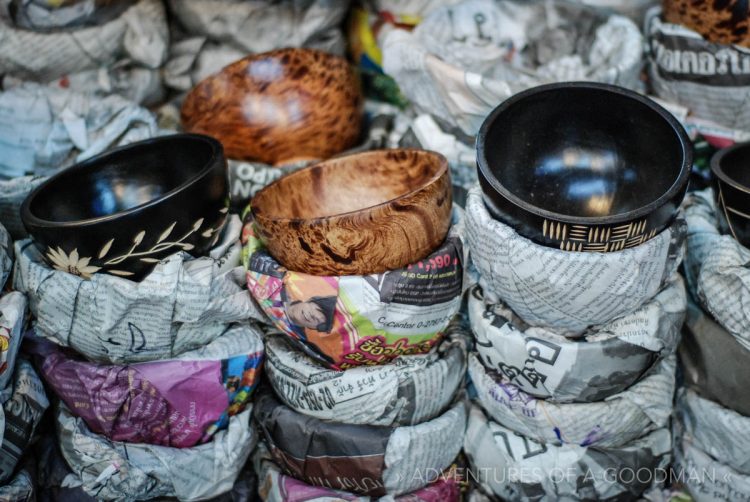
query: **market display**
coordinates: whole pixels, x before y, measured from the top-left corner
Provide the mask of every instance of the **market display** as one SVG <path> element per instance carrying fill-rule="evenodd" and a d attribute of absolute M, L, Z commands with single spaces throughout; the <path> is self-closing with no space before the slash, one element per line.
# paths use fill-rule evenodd
<path fill-rule="evenodd" d="M 270 502 L 465 502 L 587 500 L 672 502 L 750 499 L 750 202 L 749 9 L 748 1 L 633 0 L 0 0 L 0 500 L 17 502 L 157 501 Z"/>

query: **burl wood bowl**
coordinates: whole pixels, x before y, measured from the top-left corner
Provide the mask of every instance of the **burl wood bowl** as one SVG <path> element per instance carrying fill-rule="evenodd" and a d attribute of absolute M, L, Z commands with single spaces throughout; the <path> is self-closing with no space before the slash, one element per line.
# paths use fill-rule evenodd
<path fill-rule="evenodd" d="M 701 1 L 691 0 L 663 0 L 663 16 L 667 22 L 683 25 L 699 33 L 711 42 L 726 44 L 735 44 L 750 47 L 750 0 L 717 0 L 713 1 L 705 0 Z"/>
<path fill-rule="evenodd" d="M 400 268 L 424 258 L 443 241 L 449 229 L 452 201 L 450 175 L 447 160 L 438 153 L 414 149 L 395 149 L 371 151 L 335 158 L 289 174 L 261 190 L 252 200 L 251 207 L 258 235 L 264 242 L 272 256 L 290 270 L 317 275 L 367 275 Z"/>
<path fill-rule="evenodd" d="M 298 48 L 287 48 L 249 56 L 227 66 L 220 71 L 197 84 L 184 101 L 181 112 L 183 126 L 186 131 L 211 135 L 221 141 L 229 159 L 257 161 L 273 165 L 280 165 L 298 161 L 327 159 L 355 145 L 359 139 L 362 120 L 362 99 L 358 77 L 345 59 L 317 50 Z"/>

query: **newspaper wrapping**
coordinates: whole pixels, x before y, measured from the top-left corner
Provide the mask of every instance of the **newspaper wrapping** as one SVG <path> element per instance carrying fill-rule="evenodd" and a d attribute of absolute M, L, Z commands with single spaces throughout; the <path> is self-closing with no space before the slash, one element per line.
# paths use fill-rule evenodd
<path fill-rule="evenodd" d="M 302 47 L 315 48 L 342 56 L 345 50 L 345 39 L 340 26 L 349 9 L 349 0 L 295 0 L 281 3 L 270 0 L 239 2 L 235 0 L 168 0 L 172 13 L 189 35 L 170 46 L 169 60 L 165 66 L 165 83 L 176 90 L 187 91 L 204 78 L 250 53 L 258 53 L 285 47 Z"/>
<path fill-rule="evenodd" d="M 9 233 L 4 226 L 0 223 L 0 290 L 4 287 L 8 278 L 12 272 L 13 266 L 13 242 Z"/>
<path fill-rule="evenodd" d="M 640 28 L 647 10 L 653 6 L 658 4 L 660 0 L 578 0 L 584 3 L 596 7 L 614 10 L 621 14 L 631 18 Z"/>
<path fill-rule="evenodd" d="M 250 424 L 252 407 L 231 418 L 227 429 L 216 433 L 211 442 L 189 448 L 176 448 L 144 444 L 114 442 L 91 432 L 82 419 L 75 417 L 61 402 L 57 415 L 57 428 L 61 451 L 73 474 L 81 480 L 84 491 L 99 500 L 133 501 L 151 499 L 157 497 L 176 497 L 183 501 L 203 500 L 231 490 L 238 475 L 256 444 L 259 436 Z"/>
<path fill-rule="evenodd" d="M 81 479 L 74 475 L 63 457 L 54 434 L 40 437 L 35 450 L 39 458 L 37 484 L 37 502 L 95 502 L 98 500 L 84 492 Z M 251 462 L 247 462 L 238 476 L 231 490 L 210 498 L 202 500 L 209 502 L 257 502 L 257 480 Z M 155 502 L 175 502 L 180 500 L 174 497 L 156 497 L 149 499 Z"/>
<path fill-rule="evenodd" d="M 604 325 L 593 328 L 578 340 L 567 339 L 549 328 L 537 328 L 528 326 L 503 304 L 485 304 L 481 289 L 477 286 L 471 289 L 468 298 L 468 310 L 473 332 L 476 338 L 476 350 L 484 366 L 500 374 L 521 391 L 550 402 L 590 402 L 599 401 L 623 391 L 641 377 L 658 360 L 675 352 L 685 316 L 686 296 L 682 278 L 676 274 L 670 283 L 651 300 L 635 311 Z"/>
<path fill-rule="evenodd" d="M 688 223 L 687 255 L 685 269 L 689 287 L 704 308 L 746 348 L 750 351 L 750 270 L 745 266 L 750 260 L 750 250 L 744 247 L 729 234 L 722 234 L 719 229 L 713 195 L 711 188 L 689 194 L 683 205 Z"/>
<path fill-rule="evenodd" d="M 255 405 L 255 418 L 274 459 L 292 477 L 313 485 L 374 496 L 399 495 L 427 486 L 426 472 L 437 474 L 449 467 L 459 453 L 466 424 L 466 405 L 462 400 L 438 417 L 417 425 L 397 427 L 343 424 L 321 420 L 298 413 L 279 402 L 270 390 L 257 394 Z"/>
<path fill-rule="evenodd" d="M 459 126 L 466 134 L 474 135 L 491 109 L 517 92 L 546 83 L 571 80 L 591 80 L 635 88 L 640 87 L 643 38 L 638 28 L 631 20 L 619 15 L 610 15 L 585 5 L 562 1 L 519 1 L 467 0 L 455 5 L 442 7 L 433 11 L 412 31 L 395 29 L 385 32 L 382 40 L 384 72 L 394 78 L 405 95 L 421 110 L 435 115 L 453 126 Z"/>
<path fill-rule="evenodd" d="M 114 17 L 94 26 L 69 27 L 64 29 L 29 29 L 8 18 L 0 18 L 0 74 L 6 74 L 3 84 L 6 88 L 28 80 L 51 84 L 56 89 L 67 88 L 90 91 L 106 94 L 119 94 L 138 102 L 156 103 L 161 99 L 163 92 L 159 69 L 167 59 L 169 36 L 164 7 L 160 0 L 138 0 Z"/>
<path fill-rule="evenodd" d="M 156 118 L 151 112 L 117 95 L 98 97 L 90 93 L 81 93 L 28 83 L 0 93 L 0 220 L 15 240 L 25 237 L 26 233 L 20 219 L 20 206 L 26 196 L 48 176 L 57 170 L 98 154 L 112 147 L 126 144 L 152 137 L 158 133 Z"/>
<path fill-rule="evenodd" d="M 676 481 L 686 487 L 692 498 L 696 502 L 745 502 L 750 501 L 750 475 L 740 473 L 698 448 L 689 436 L 683 436 L 683 431 L 680 423 L 675 420 L 675 464 L 673 468 L 676 473 Z M 726 439 L 732 442 L 732 437 Z"/>
<path fill-rule="evenodd" d="M 23 294 L 16 291 L 12 291 L 0 297 L 0 403 L 6 402 L 10 397 L 13 391 L 13 386 L 9 383 L 13 377 L 16 359 L 21 345 L 26 317 L 27 299 Z"/>
<path fill-rule="evenodd" d="M 683 429 L 683 439 L 690 441 L 692 445 L 738 472 L 750 476 L 750 417 L 745 416 L 702 397 L 692 390 L 682 388 L 679 393 L 676 406 L 677 417 L 681 422 Z"/>
<path fill-rule="evenodd" d="M 243 229 L 243 260 L 247 273 L 248 289 L 276 327 L 291 337 L 301 350 L 329 367 L 342 370 L 358 366 L 372 366 L 386 363 L 396 357 L 429 352 L 442 338 L 443 332 L 459 309 L 464 288 L 463 266 L 468 251 L 463 244 L 464 220 L 462 209 L 454 208 L 453 223 L 443 244 L 427 257 L 404 268 L 366 276 L 316 276 L 288 270 L 282 266 L 266 251 L 261 242 L 254 234 L 252 218 L 249 214 Z M 311 310 L 315 315 L 315 324 L 309 320 Z"/>
<path fill-rule="evenodd" d="M 278 397 L 289 407 L 302 414 L 339 423 L 379 425 L 413 425 L 434 418 L 448 407 L 464 380 L 469 330 L 456 318 L 447 328 L 445 338 L 436 349 L 427 354 L 401 357 L 386 365 L 359 367 L 341 371 L 327 369 L 292 346 L 285 335 L 267 336 L 265 372 Z"/>
<path fill-rule="evenodd" d="M 470 379 L 477 393 L 477 400 L 493 419 L 508 428 L 540 443 L 560 443 L 584 446 L 617 447 L 628 443 L 645 433 L 668 426 L 674 393 L 676 357 L 672 355 L 660 361 L 646 376 L 626 390 L 603 401 L 591 403 L 573 403 L 559 404 L 532 397 L 484 367 L 475 354 L 470 354 L 468 366 Z"/>
<path fill-rule="evenodd" d="M 461 502 L 461 492 L 458 480 L 454 477 L 442 476 L 427 486 L 402 496 L 396 496 L 372 497 L 339 490 L 311 485 L 282 473 L 278 466 L 274 463 L 262 441 L 253 455 L 253 462 L 260 481 L 259 493 L 261 498 L 264 502 L 289 502 L 301 500 L 363 502 Z"/>
<path fill-rule="evenodd" d="M 750 380 L 750 351 L 740 343 L 738 338 L 732 335 L 712 319 L 697 305 L 689 300 L 687 320 L 678 351 L 685 385 L 695 390 L 701 395 L 743 415 L 750 416 L 750 396 L 747 390 L 747 384 Z"/>
<path fill-rule="evenodd" d="M 207 257 L 194 258 L 183 252 L 165 258 L 139 283 L 106 274 L 96 274 L 89 280 L 50 268 L 30 241 L 16 242 L 17 265 L 14 277 L 14 288 L 29 295 L 31 311 L 36 318 L 36 334 L 64 346 L 71 347 L 90 360 L 120 364 L 171 358 L 183 352 L 205 345 L 220 335 L 232 323 L 254 318 L 260 320 L 265 318 L 244 288 L 244 271 L 239 264 L 240 246 L 238 240 L 241 224 L 236 216 L 229 219 L 220 241 Z"/>
<path fill-rule="evenodd" d="M 183 448 L 206 442 L 219 430 L 225 429 L 231 417 L 243 411 L 259 380 L 264 351 L 261 331 L 251 324 L 244 323 L 234 325 L 210 343 L 196 350 L 185 352 L 175 359 L 125 365 L 102 365 L 85 361 L 76 354 L 38 337 L 27 339 L 27 350 L 34 355 L 43 377 L 49 386 L 77 417 L 84 419 L 89 429 L 114 441 L 155 444 Z"/>
<path fill-rule="evenodd" d="M 13 379 L 3 393 L 11 395 L 2 405 L 0 413 L 0 424 L 2 424 L 2 437 L 0 445 L 0 484 L 7 482 L 13 474 L 22 456 L 26 452 L 30 445 L 36 429 L 40 422 L 45 411 L 49 405 L 45 392 L 43 383 L 28 360 L 19 358 L 16 363 L 13 373 Z"/>
<path fill-rule="evenodd" d="M 668 476 L 666 469 L 670 461 L 672 443 L 669 430 L 662 428 L 649 433 L 621 447 L 607 448 L 566 444 L 539 444 L 488 419 L 478 407 L 471 407 L 467 431 L 464 441 L 464 449 L 471 465 L 472 478 L 488 493 L 507 500 L 557 501 L 562 499 L 583 500 L 636 499 L 654 483 L 664 482 Z M 642 472 L 641 478 L 629 475 Z"/>
<path fill-rule="evenodd" d="M 590 326 L 604 324 L 636 310 L 656 295 L 672 277 L 682 261 L 686 231 L 685 221 L 680 217 L 667 229 L 641 245 L 621 251 L 606 253 L 584 252 L 569 252 L 536 244 L 519 235 L 509 226 L 491 217 L 484 204 L 481 189 L 477 186 L 469 192 L 466 209 L 466 233 L 471 255 L 471 262 L 479 272 L 479 283 L 483 290 L 486 302 L 493 304 L 503 301 L 522 319 L 529 324 L 553 327 L 568 336 L 578 336 Z"/>
<path fill-rule="evenodd" d="M 709 42 L 696 32 L 680 25 L 662 22 L 660 9 L 652 9 L 647 15 L 645 26 L 647 38 L 647 57 L 650 80 L 656 97 L 686 106 L 696 116 L 729 128 L 750 131 L 750 109 L 746 105 L 750 95 L 750 48 Z"/>
<path fill-rule="evenodd" d="M 35 471 L 33 468 L 33 458 L 29 458 L 21 468 L 17 469 L 15 475 L 7 483 L 0 487 L 0 499 L 4 502 L 36 502 L 37 498 L 36 493 L 36 482 Z"/>

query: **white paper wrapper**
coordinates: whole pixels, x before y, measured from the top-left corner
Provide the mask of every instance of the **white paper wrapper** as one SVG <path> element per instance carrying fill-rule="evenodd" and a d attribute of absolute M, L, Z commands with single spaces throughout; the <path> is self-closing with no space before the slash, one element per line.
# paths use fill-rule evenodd
<path fill-rule="evenodd" d="M 474 473 L 472 477 L 485 491 L 507 500 L 538 501 L 579 500 L 605 500 L 619 496 L 626 500 L 635 499 L 653 484 L 665 481 L 668 476 L 666 468 L 670 461 L 671 439 L 668 429 L 659 429 L 620 447 L 607 449 L 566 444 L 539 444 L 488 419 L 478 407 L 473 407 L 470 412 L 464 448 Z M 634 478 L 637 473 L 641 473 L 640 480 Z"/>
<path fill-rule="evenodd" d="M 488 303 L 505 302 L 518 316 L 531 325 L 553 327 L 568 336 L 579 335 L 590 326 L 604 324 L 634 311 L 656 295 L 674 274 L 682 260 L 686 230 L 684 220 L 680 217 L 667 229 L 641 245 L 621 251 L 608 253 L 570 252 L 536 244 L 518 234 L 509 226 L 491 217 L 484 204 L 481 189 L 477 186 L 469 192 L 466 208 L 467 232 L 471 261 L 480 274 L 479 282 Z"/>
<path fill-rule="evenodd" d="M 302 47 L 315 48 L 343 56 L 345 49 L 345 40 L 341 25 L 348 11 L 350 0 L 295 0 L 283 2 L 264 0 L 248 2 L 232 0 L 168 0 L 172 12 L 191 37 L 179 41 L 170 48 L 169 60 L 165 67 L 165 81 L 169 86 L 178 90 L 186 91 L 205 78 L 228 64 L 248 55 L 285 47 Z"/>
<path fill-rule="evenodd" d="M 238 238 L 242 224 L 237 217 L 231 217 L 220 241 L 207 257 L 193 258 L 184 251 L 163 259 L 140 283 L 105 274 L 96 274 L 89 280 L 50 268 L 30 241 L 16 242 L 17 266 L 15 270 L 14 288 L 29 295 L 31 311 L 36 318 L 36 334 L 54 342 L 73 348 L 89 359 L 102 362 L 127 363 L 169 358 L 207 344 L 224 332 L 231 323 L 253 318 L 265 319 L 244 287 L 245 274 L 239 262 L 241 247 Z"/>
<path fill-rule="evenodd" d="M 632 19 L 640 28 L 647 10 L 651 7 L 659 4 L 659 0 L 577 0 L 594 7 L 613 10 Z"/>
<path fill-rule="evenodd" d="M 458 4 L 434 10 L 411 32 L 395 29 L 382 36 L 383 66 L 385 73 L 393 77 L 405 95 L 423 111 L 430 113 L 471 135 L 476 134 L 483 119 L 500 102 L 525 89 L 546 83 L 570 80 L 589 80 L 610 83 L 632 88 L 640 87 L 639 77 L 642 65 L 642 37 L 638 28 L 630 19 L 617 15 L 610 16 L 584 5 L 561 1 L 524 1 L 466 0 Z"/>
<path fill-rule="evenodd" d="M 13 379 L 3 391 L 6 396 L 10 394 L 10 398 L 4 401 L 0 410 L 0 484 L 6 483 L 12 476 L 21 458 L 30 446 L 32 439 L 45 411 L 49 405 L 42 382 L 29 360 L 19 358 L 12 373 Z"/>
<path fill-rule="evenodd" d="M 745 266 L 750 260 L 750 250 L 744 247 L 730 235 L 722 235 L 718 228 L 712 189 L 690 193 L 683 205 L 688 226 L 687 253 L 685 268 L 689 286 L 699 300 L 701 304 L 724 328 L 737 337 L 738 341 L 750 351 L 750 270 Z"/>
<path fill-rule="evenodd" d="M 469 375 L 477 394 L 477 400 L 493 420 L 516 432 L 541 443 L 559 443 L 586 446 L 614 447 L 624 445 L 648 432 L 667 426 L 672 410 L 672 402 L 674 394 L 676 357 L 672 356 L 662 360 L 646 376 L 626 390 L 603 401 L 591 403 L 579 403 L 557 404 L 535 398 L 521 391 L 514 385 L 498 378 L 485 368 L 475 354 L 469 354 Z"/>
<path fill-rule="evenodd" d="M 0 499 L 4 502 L 32 502 L 36 500 L 35 495 L 35 478 L 31 470 L 24 468 L 20 468 L 9 482 L 0 487 Z"/>
<path fill-rule="evenodd" d="M 739 339 L 718 324 L 698 306 L 691 299 L 688 303 L 688 313 L 681 343 L 678 350 L 684 380 L 682 384 L 696 390 L 702 396 L 716 402 L 745 416 L 750 416 L 750 395 L 747 391 L 747 384 L 750 380 L 750 350 L 741 344 Z"/>
<path fill-rule="evenodd" d="M 0 289 L 2 289 L 11 273 L 13 266 L 13 242 L 9 233 L 1 223 L 0 225 Z"/>
<path fill-rule="evenodd" d="M 267 358 L 265 365 L 266 374 L 278 397 L 288 406 L 302 414 L 341 423 L 379 425 L 412 425 L 431 419 L 445 410 L 452 400 L 465 375 L 467 346 L 469 335 L 467 327 L 461 326 L 459 321 L 453 321 L 446 331 L 445 338 L 435 351 L 423 355 L 403 356 L 386 365 L 354 368 L 342 371 L 328 369 L 293 347 L 284 335 L 272 335 L 266 339 Z"/>
<path fill-rule="evenodd" d="M 74 474 L 82 480 L 84 491 L 100 500 L 118 500 L 125 501 L 144 500 L 162 496 L 176 497 L 183 501 L 203 500 L 231 490 L 236 478 L 257 442 L 258 436 L 250 422 L 252 406 L 242 413 L 231 418 L 228 429 L 217 433 L 211 442 L 194 447 L 181 449 L 143 444 L 113 442 L 90 432 L 82 420 L 71 415 L 68 409 L 61 404 L 57 416 L 57 428 L 62 453 Z"/>
<path fill-rule="evenodd" d="M 26 315 L 27 299 L 23 294 L 15 291 L 3 295 L 0 299 L 0 402 L 5 403 L 14 391 L 10 381 L 13 376 L 16 359 L 23 338 Z"/>
<path fill-rule="evenodd" d="M 269 391 L 257 394 L 255 406 L 255 418 L 275 460 L 289 474 L 309 484 L 375 496 L 398 495 L 416 490 L 429 484 L 428 471 L 435 475 L 450 466 L 461 449 L 466 423 L 466 404 L 461 400 L 436 418 L 414 426 L 386 427 L 367 425 L 350 425 L 320 420 L 295 412 L 281 403 Z"/>
<path fill-rule="evenodd" d="M 169 39 L 164 7 L 160 0 L 140 0 L 120 14 L 100 25 L 49 31 L 35 31 L 15 26 L 6 19 L 0 21 L 0 73 L 10 77 L 12 81 L 4 81 L 5 87 L 24 80 L 36 81 L 79 90 L 92 90 L 104 93 L 114 92 L 139 101 L 156 101 L 161 95 L 159 67 L 166 61 Z"/>
<path fill-rule="evenodd" d="M 646 15 L 645 29 L 647 36 L 647 56 L 650 80 L 654 93 L 659 98 L 686 106 L 695 116 L 711 121 L 723 126 L 746 131 L 750 130 L 750 107 L 746 106 L 750 93 L 750 49 L 737 46 L 711 43 L 696 32 L 680 25 L 661 22 L 661 9 L 654 9 Z"/>
<path fill-rule="evenodd" d="M 678 398 L 676 406 L 677 417 L 681 422 L 684 429 L 682 433 L 684 439 L 690 442 L 697 448 L 742 474 L 750 475 L 750 422 L 750 418 L 733 411 L 700 396 L 692 390 L 682 389 L 678 394 Z"/>
<path fill-rule="evenodd" d="M 551 329 L 529 327 L 504 304 L 485 304 L 480 287 L 475 287 L 469 292 L 468 303 L 469 316 L 476 339 L 476 350 L 484 366 L 498 372 L 521 390 L 531 395 L 553 402 L 588 402 L 599 401 L 624 390 L 642 376 L 658 360 L 675 352 L 680 336 L 680 332 L 685 316 L 686 296 L 682 278 L 677 274 L 669 284 L 654 298 L 635 311 L 605 325 L 592 328 L 579 340 L 568 339 Z"/>
<path fill-rule="evenodd" d="M 740 473 L 723 463 L 721 459 L 717 460 L 699 449 L 688 437 L 680 437 L 680 428 L 676 425 L 675 444 L 675 481 L 686 487 L 695 502 L 710 502 L 743 501 L 750 500 L 750 476 Z"/>

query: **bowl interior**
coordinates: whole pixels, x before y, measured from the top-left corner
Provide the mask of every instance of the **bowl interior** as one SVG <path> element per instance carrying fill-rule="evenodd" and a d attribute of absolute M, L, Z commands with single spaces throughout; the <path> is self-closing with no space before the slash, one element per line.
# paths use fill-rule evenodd
<path fill-rule="evenodd" d="M 258 214 L 274 219 L 306 219 L 323 218 L 363 210 L 392 200 L 420 189 L 442 175 L 447 168 L 447 161 L 441 156 L 431 152 L 415 150 L 394 150 L 390 151 L 378 151 L 352 155 L 326 161 L 283 177 L 257 194 L 252 203 L 253 210 Z"/>
<path fill-rule="evenodd" d="M 62 222 L 84 220 L 107 216 L 153 201 L 194 178 L 208 165 L 215 153 L 211 142 L 191 137 L 160 138 L 160 139 L 129 148 L 121 149 L 85 162 L 66 171 L 38 192 L 29 206 L 32 215 L 45 221 Z"/>
<path fill-rule="evenodd" d="M 750 190 L 750 144 L 745 144 L 726 151 L 720 160 L 720 171 L 729 179 L 747 190 Z"/>
<path fill-rule="evenodd" d="M 578 217 L 603 217 L 627 213 L 651 204 L 668 192 L 680 176 L 685 158 L 684 146 L 673 125 L 656 110 L 637 99 L 604 89 L 592 87 L 558 87 L 532 94 L 512 103 L 496 117 L 486 132 L 484 154 L 489 168 L 503 187 L 522 201 L 549 212 Z"/>

